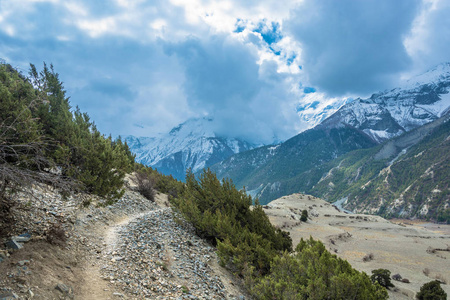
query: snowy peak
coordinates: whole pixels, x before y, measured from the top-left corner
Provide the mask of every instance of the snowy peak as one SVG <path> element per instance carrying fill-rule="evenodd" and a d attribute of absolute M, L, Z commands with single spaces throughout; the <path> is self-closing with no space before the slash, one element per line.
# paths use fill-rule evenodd
<path fill-rule="evenodd" d="M 213 118 L 193 118 L 195 119 L 190 119 L 183 123 L 173 128 L 168 135 L 175 136 L 180 139 L 184 139 L 190 136 L 216 137 L 216 136 L 213 130 Z"/>
<path fill-rule="evenodd" d="M 346 104 L 353 102 L 353 98 L 332 99 L 326 100 L 322 94 L 315 93 L 311 93 L 304 97 L 302 103 L 297 106 L 297 113 L 301 120 L 305 122 L 308 126 L 306 129 L 312 128 L 319 124 L 324 120 L 333 114 Z"/>
<path fill-rule="evenodd" d="M 427 84 L 428 85 L 437 85 L 442 82 L 446 82 L 450 81 L 450 62 L 446 62 L 440 64 L 435 67 L 424 73 L 414 77 L 406 81 L 400 88 L 405 89 L 412 89 L 416 87 Z"/>
<path fill-rule="evenodd" d="M 173 176 L 178 179 L 183 180 L 186 171 L 189 167 L 194 173 L 225 159 L 234 154 L 255 148 L 257 146 L 239 139 L 222 137 L 216 135 L 213 129 L 213 124 L 214 120 L 210 118 L 201 118 L 197 119 L 190 119 L 183 123 L 175 127 L 169 132 L 156 138 L 127 136 L 126 140 L 132 152 L 136 154 L 136 161 L 149 166 L 156 168 L 162 173 Z"/>
<path fill-rule="evenodd" d="M 363 131 L 379 143 L 426 124 L 437 119 L 449 111 L 450 103 L 450 63 L 445 63 L 423 74 L 410 79 L 405 85 L 391 90 L 373 94 L 369 99 L 357 99 L 353 102 L 345 105 L 334 114 L 323 122 L 321 126 L 336 127 L 349 125 Z"/>

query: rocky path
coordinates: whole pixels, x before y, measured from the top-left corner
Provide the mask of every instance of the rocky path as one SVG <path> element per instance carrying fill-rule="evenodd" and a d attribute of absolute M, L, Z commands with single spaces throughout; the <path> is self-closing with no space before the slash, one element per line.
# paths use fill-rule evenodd
<path fill-rule="evenodd" d="M 81 294 L 81 299 L 112 299 L 116 298 L 137 299 L 246 299 L 232 276 L 218 265 L 218 259 L 213 248 L 196 236 L 192 227 L 184 222 L 175 218 L 171 209 L 166 207 L 138 214 L 128 217 L 109 227 L 104 232 L 102 247 L 98 250 L 99 254 L 89 265 L 86 269 L 86 284 Z"/>
<path fill-rule="evenodd" d="M 125 299 L 248 299 L 234 277 L 219 265 L 215 249 L 196 236 L 192 226 L 174 217 L 165 194 L 156 194 L 156 203 L 149 201 L 130 188 L 125 192 L 124 196 L 112 205 L 103 205 L 102 200 L 91 195 L 78 195 L 65 199 L 50 190 L 44 189 L 35 191 L 36 197 L 18 195 L 18 208 L 15 214 L 16 221 L 13 236 L 25 233 L 31 235 L 31 240 L 20 250 L 9 250 L 0 247 L 0 299 L 7 297 L 14 299 L 85 299 L 90 300 Z M 54 224 L 60 224 L 67 241 L 57 240 L 58 244 L 49 244 L 48 233 Z"/>

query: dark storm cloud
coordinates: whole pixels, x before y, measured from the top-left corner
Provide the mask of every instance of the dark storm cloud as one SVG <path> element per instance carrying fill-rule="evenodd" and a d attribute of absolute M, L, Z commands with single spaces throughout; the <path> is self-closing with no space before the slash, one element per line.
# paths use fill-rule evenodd
<path fill-rule="evenodd" d="M 312 84 L 331 95 L 343 95 L 349 93 L 368 93 L 390 87 L 397 76 L 411 66 L 412 61 L 408 55 L 403 43 L 405 36 L 410 32 L 413 21 L 418 14 L 421 5 L 420 1 L 404 0 L 372 0 L 362 1 L 344 0 L 340 1 L 328 0 L 315 1 L 306 0 L 294 10 L 284 24 L 289 33 L 301 43 L 304 68 Z"/>

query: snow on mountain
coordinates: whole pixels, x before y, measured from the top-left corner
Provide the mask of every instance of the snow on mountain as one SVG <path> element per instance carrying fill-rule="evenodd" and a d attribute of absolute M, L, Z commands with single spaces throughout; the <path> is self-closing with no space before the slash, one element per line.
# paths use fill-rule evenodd
<path fill-rule="evenodd" d="M 178 179 L 184 179 L 186 169 L 190 168 L 195 172 L 227 158 L 233 154 L 252 149 L 260 145 L 255 145 L 239 139 L 221 137 L 216 135 L 212 128 L 213 119 L 208 118 L 203 118 L 199 119 L 191 119 L 181 124 L 174 128 L 168 133 L 153 138 L 128 136 L 126 140 L 132 152 L 136 154 L 136 161 L 149 166 L 156 168 L 161 172 L 165 174 L 170 174 Z"/>
<path fill-rule="evenodd" d="M 307 128 L 304 130 L 314 127 L 333 114 L 337 111 L 343 106 L 353 101 L 353 98 L 327 98 L 324 94 L 315 92 L 306 94 L 302 99 L 301 103 L 297 105 L 297 113 L 300 118 L 300 120 L 307 124 Z"/>
<path fill-rule="evenodd" d="M 322 122 L 323 125 L 332 127 L 348 125 L 355 127 L 362 130 L 376 141 L 381 142 L 399 135 L 428 123 L 440 117 L 449 110 L 450 104 L 450 63 L 444 63 L 427 72 L 412 78 L 397 88 L 390 90 L 374 94 L 368 99 L 358 99 L 341 107 L 335 114 Z"/>

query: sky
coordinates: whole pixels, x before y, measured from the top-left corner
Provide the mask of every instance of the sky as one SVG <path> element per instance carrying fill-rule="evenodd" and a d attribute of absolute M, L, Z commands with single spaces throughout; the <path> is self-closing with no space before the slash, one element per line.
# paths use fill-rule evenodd
<path fill-rule="evenodd" d="M 214 119 L 214 129 L 219 135 L 242 138 L 255 143 L 270 143 L 288 138 L 310 126 L 297 115 L 298 108 L 313 102 L 318 109 L 345 99 L 370 96 L 374 92 L 394 87 L 402 80 L 450 60 L 450 1 L 446 0 L 284 0 L 227 0 L 221 1 L 199 0 L 0 0 L 0 58 L 26 74 L 31 62 L 41 69 L 44 62 L 53 64 L 63 82 L 71 103 L 90 115 L 101 132 L 114 135 L 154 136 L 165 132 L 190 118 L 208 117 Z"/>

